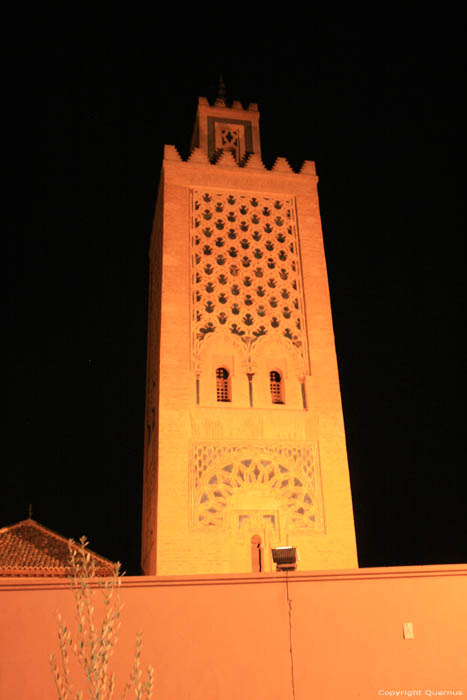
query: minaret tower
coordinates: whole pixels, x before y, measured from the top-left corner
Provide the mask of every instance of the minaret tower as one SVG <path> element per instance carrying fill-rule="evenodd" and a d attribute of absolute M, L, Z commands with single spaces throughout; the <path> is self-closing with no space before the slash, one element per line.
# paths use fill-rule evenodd
<path fill-rule="evenodd" d="M 232 573 L 273 570 L 270 547 L 289 545 L 299 547 L 299 570 L 350 568 L 357 566 L 354 526 L 341 401 L 314 163 L 306 160 L 298 174 L 280 157 L 269 171 L 261 162 L 259 113 L 254 103 L 245 110 L 238 101 L 227 107 L 222 91 L 214 105 L 200 97 L 190 158 L 184 162 L 174 147 L 166 145 L 150 249 L 150 287 L 142 549 L 142 570 L 149 575 Z M 260 562 L 254 556 L 260 544 Z"/>

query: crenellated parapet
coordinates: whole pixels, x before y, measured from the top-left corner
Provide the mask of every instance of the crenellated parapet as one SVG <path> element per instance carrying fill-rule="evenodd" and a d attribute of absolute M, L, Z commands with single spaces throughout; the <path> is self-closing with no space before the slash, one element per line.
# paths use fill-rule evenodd
<path fill-rule="evenodd" d="M 219 148 L 215 150 L 211 158 L 199 147 L 192 148 L 191 152 L 187 159 L 183 159 L 175 145 L 165 145 L 164 150 L 164 162 L 174 162 L 187 164 L 206 165 L 214 166 L 219 169 L 228 169 L 230 170 L 240 168 L 248 170 L 261 171 L 270 174 L 301 176 L 306 176 L 316 178 L 316 167 L 314 161 L 304 160 L 299 172 L 295 171 L 285 157 L 277 157 L 271 168 L 267 168 L 262 161 L 260 153 L 245 153 L 241 159 L 237 161 L 233 152 Z"/>
<path fill-rule="evenodd" d="M 229 107 L 224 98 L 220 97 L 217 98 L 213 106 L 211 105 L 206 97 L 200 96 L 198 99 L 198 106 L 205 107 L 213 109 L 213 107 L 228 110 L 249 111 L 254 112 L 258 112 L 258 105 L 255 103 L 249 103 L 245 108 L 240 101 L 234 100 Z"/>

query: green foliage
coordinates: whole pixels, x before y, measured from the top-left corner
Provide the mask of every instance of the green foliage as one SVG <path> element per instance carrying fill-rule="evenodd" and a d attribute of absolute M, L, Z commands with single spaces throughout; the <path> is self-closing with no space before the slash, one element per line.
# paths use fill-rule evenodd
<path fill-rule="evenodd" d="M 89 700 L 113 700 L 115 689 L 115 674 L 109 670 L 109 661 L 117 640 L 117 633 L 120 627 L 120 613 L 123 606 L 120 599 L 120 588 L 121 584 L 120 563 L 116 564 L 113 575 L 104 582 L 99 582 L 100 592 L 103 596 L 104 612 L 101 622 L 97 623 L 93 601 L 96 591 L 95 585 L 90 585 L 90 579 L 95 577 L 95 563 L 87 549 L 88 543 L 83 535 L 78 549 L 71 539 L 69 545 L 71 574 L 70 579 L 76 607 L 77 627 L 75 641 L 73 641 L 70 629 L 62 622 L 61 614 L 58 614 L 58 632 L 61 662 L 61 671 L 57 666 L 54 655 L 50 654 L 50 663 L 57 689 L 59 700 L 83 700 L 83 690 L 76 689 L 70 669 L 70 655 L 76 658 L 84 673 Z M 129 680 L 124 687 L 120 697 L 125 700 L 132 687 L 137 700 L 150 700 L 152 696 L 153 682 L 153 668 L 149 667 L 146 672 L 146 681 L 142 680 L 141 662 L 142 634 L 137 634 L 135 656 Z"/>

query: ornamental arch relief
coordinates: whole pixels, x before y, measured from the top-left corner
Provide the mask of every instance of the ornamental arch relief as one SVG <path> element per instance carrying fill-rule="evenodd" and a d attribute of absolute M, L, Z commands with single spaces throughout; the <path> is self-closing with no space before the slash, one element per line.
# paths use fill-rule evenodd
<path fill-rule="evenodd" d="M 214 405 L 216 401 L 216 370 L 220 367 L 227 367 L 231 377 L 231 400 L 228 404 L 235 407 L 247 407 L 251 405 L 257 408 L 267 408 L 272 406 L 270 387 L 270 371 L 279 371 L 284 381 L 285 408 L 303 408 L 303 398 L 301 386 L 305 375 L 303 361 L 298 348 L 277 336 L 260 338 L 254 345 L 243 343 L 222 327 L 215 333 L 210 334 L 204 341 L 200 349 L 197 372 L 199 384 L 199 404 L 204 405 Z M 250 398 L 247 376 L 249 376 L 252 384 L 252 393 Z"/>
<path fill-rule="evenodd" d="M 307 531 L 324 532 L 324 524 L 318 451 L 311 446 L 281 445 L 275 444 L 263 445 L 204 443 L 193 443 L 192 448 L 191 468 L 192 524 L 193 528 L 211 531 L 227 529 L 241 530 L 248 522 L 257 524 L 258 518 L 265 519 L 265 526 L 280 536 L 281 531 Z"/>

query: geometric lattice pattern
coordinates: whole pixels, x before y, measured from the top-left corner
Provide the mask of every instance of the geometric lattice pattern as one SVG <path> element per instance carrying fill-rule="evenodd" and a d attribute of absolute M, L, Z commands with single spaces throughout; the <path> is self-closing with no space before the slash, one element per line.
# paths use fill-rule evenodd
<path fill-rule="evenodd" d="M 287 445 L 263 445 L 197 443 L 193 445 L 191 472 L 193 488 L 193 526 L 212 529 L 224 527 L 230 499 L 241 491 L 252 489 L 275 502 L 280 515 L 281 527 L 290 530 L 309 528 L 319 532 L 323 531 L 323 512 L 321 496 L 321 481 L 317 451 L 310 446 L 302 447 Z"/>
<path fill-rule="evenodd" d="M 239 129 L 231 126 L 227 126 L 221 129 L 221 148 L 225 150 L 229 150 L 233 152 L 235 159 L 238 160 L 239 158 L 239 150 L 240 140 Z"/>
<path fill-rule="evenodd" d="M 300 349 L 301 354 L 305 357 L 304 307 L 298 249 L 297 229 L 293 197 L 253 195 L 249 193 L 231 193 L 193 189 L 192 196 L 191 239 L 192 280 L 192 331 L 195 355 L 206 336 L 220 328 L 226 329 L 248 345 L 265 335 L 280 335 Z"/>

